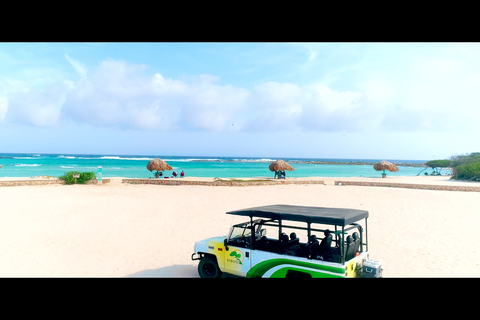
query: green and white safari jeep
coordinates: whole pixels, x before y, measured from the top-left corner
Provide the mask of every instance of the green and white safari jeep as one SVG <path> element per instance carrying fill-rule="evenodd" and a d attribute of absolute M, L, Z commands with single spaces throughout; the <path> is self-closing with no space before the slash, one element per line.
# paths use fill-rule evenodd
<path fill-rule="evenodd" d="M 215 278 L 225 276 L 250 277 L 281 277 L 306 278 L 329 277 L 366 277 L 377 278 L 382 276 L 382 265 L 377 261 L 369 259 L 367 233 L 367 225 L 368 211 L 352 209 L 283 205 L 268 205 L 227 212 L 227 214 L 250 217 L 250 221 L 232 226 L 228 236 L 215 237 L 196 242 L 191 260 L 199 260 L 198 271 L 201 278 Z M 266 237 L 267 231 L 272 234 L 272 238 Z"/>

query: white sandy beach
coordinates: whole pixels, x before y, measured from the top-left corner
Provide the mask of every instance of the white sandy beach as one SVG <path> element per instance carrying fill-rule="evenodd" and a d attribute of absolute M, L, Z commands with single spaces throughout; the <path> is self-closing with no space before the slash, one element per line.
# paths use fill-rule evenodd
<path fill-rule="evenodd" d="M 136 185 L 121 183 L 121 178 L 112 178 L 110 183 L 99 185 L 56 185 L 0 187 L 0 277 L 198 277 L 197 262 L 190 259 L 195 241 L 213 236 L 226 234 L 232 224 L 243 221 L 242 217 L 226 216 L 225 211 L 267 204 L 286 204 L 367 209 L 370 213 L 368 224 L 370 258 L 383 262 L 383 277 L 480 277 L 480 254 L 477 243 L 480 221 L 480 192 L 469 192 L 357 186 L 335 186 L 333 180 L 392 181 L 403 183 L 480 186 L 480 183 L 451 181 L 446 176 L 434 177 L 420 176 L 416 177 L 361 178 L 307 178 L 323 180 L 326 184 L 243 186 L 191 186 Z M 22 178 L 2 178 L 1 180 L 19 180 Z"/>

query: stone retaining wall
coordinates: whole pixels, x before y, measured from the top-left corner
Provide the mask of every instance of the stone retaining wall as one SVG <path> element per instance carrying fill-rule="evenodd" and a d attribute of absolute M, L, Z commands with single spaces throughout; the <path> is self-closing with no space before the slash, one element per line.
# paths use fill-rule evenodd
<path fill-rule="evenodd" d="M 4 181 L 0 181 L 0 186 L 4 187 L 7 186 L 18 186 L 39 185 L 43 185 L 60 184 L 64 184 L 64 182 L 60 180 L 50 179 L 52 180 L 18 180 Z"/>
<path fill-rule="evenodd" d="M 204 181 L 200 181 L 184 180 L 180 178 L 178 179 L 122 179 L 122 183 L 139 184 L 170 185 L 193 185 L 216 186 L 248 186 L 271 185 L 294 184 L 321 184 L 325 185 L 324 181 L 317 181 L 275 180 L 255 180 L 251 181 L 245 180 L 226 180 Z M 388 182 L 373 182 L 351 181 L 335 181 L 335 185 L 342 186 L 346 186 L 350 185 L 357 186 L 391 187 L 417 189 L 434 190 L 461 191 L 480 192 L 480 186 L 466 186 L 415 184 L 398 183 Z M 64 184 L 63 180 L 53 179 L 37 179 L 33 180 L 22 180 L 0 181 L 0 187 L 17 186 L 42 185 L 47 185 Z M 97 178 L 88 182 L 87 184 L 97 184 Z M 102 184 L 109 183 L 111 179 L 102 179 Z"/>
<path fill-rule="evenodd" d="M 4 181 L 0 181 L 0 187 L 17 186 L 41 185 L 47 185 L 64 184 L 64 180 L 52 179 L 36 179 L 34 180 L 16 180 Z M 86 183 L 87 184 L 97 184 L 97 178 Z M 111 179 L 102 179 L 102 184 L 105 183 L 109 183 Z"/>
<path fill-rule="evenodd" d="M 454 191 L 463 191 L 480 192 L 480 186 L 456 186 L 438 185 L 416 184 L 395 183 L 385 182 L 372 182 L 350 181 L 335 181 L 335 185 L 346 185 L 363 186 L 386 187 L 408 188 L 413 189 L 439 190 Z"/>
<path fill-rule="evenodd" d="M 98 184 L 98 180 L 96 179 L 92 179 L 94 180 L 89 180 L 89 181 L 85 183 L 87 184 Z M 106 178 L 108 179 L 103 178 L 102 180 L 102 184 L 109 183 L 110 183 L 110 179 Z"/>
<path fill-rule="evenodd" d="M 180 179 L 122 179 L 122 183 L 139 184 L 171 185 L 193 185 L 216 186 L 247 186 L 270 185 L 293 184 L 324 184 L 324 181 L 306 181 L 284 180 L 255 180 L 251 181 L 245 180 L 246 181 L 238 180 L 226 180 L 204 181 L 200 181 L 184 180 Z"/>

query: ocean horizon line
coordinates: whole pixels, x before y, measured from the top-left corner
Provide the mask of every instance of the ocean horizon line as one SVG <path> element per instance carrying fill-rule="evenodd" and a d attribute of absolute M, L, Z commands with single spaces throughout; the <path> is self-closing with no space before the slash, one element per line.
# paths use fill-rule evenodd
<path fill-rule="evenodd" d="M 199 155 L 169 155 L 147 154 L 140 154 L 90 153 L 50 153 L 28 152 L 10 153 L 0 153 L 0 159 L 34 159 L 40 157 L 49 157 L 53 156 L 61 158 L 74 159 L 105 159 L 128 160 L 152 160 L 156 158 L 160 158 L 166 161 L 243 161 L 247 160 L 269 162 L 281 159 L 288 161 L 307 162 L 344 162 L 342 163 L 357 162 L 359 163 L 364 162 L 369 163 L 384 160 L 396 163 L 410 163 L 423 164 L 430 160 L 420 159 L 400 159 L 378 158 L 344 158 L 322 157 L 284 157 L 262 156 L 237 156 Z"/>

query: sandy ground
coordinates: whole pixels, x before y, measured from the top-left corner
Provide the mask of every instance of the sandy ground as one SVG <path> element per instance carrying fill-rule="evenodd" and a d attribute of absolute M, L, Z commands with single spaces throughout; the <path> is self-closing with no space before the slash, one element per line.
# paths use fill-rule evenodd
<path fill-rule="evenodd" d="M 324 180 L 326 184 L 247 186 L 249 187 L 133 185 L 121 183 L 121 178 L 112 178 L 110 183 L 102 185 L 59 185 L 0 187 L 0 277 L 198 277 L 197 268 L 198 262 L 190 259 L 195 241 L 214 236 L 226 234 L 232 224 L 242 222 L 244 218 L 226 215 L 226 211 L 266 204 L 287 204 L 367 209 L 370 213 L 368 224 L 370 257 L 383 263 L 384 277 L 480 277 L 480 250 L 478 246 L 480 219 L 480 192 L 466 192 L 354 186 L 334 186 L 334 180 L 352 180 L 383 181 L 379 178 L 310 178 Z M 383 179 L 402 183 L 480 185 L 476 183 L 450 181 L 445 177 L 420 177 L 390 177 Z"/>

